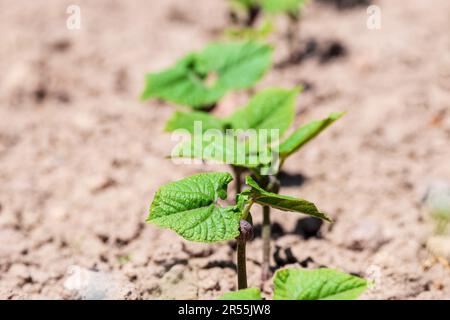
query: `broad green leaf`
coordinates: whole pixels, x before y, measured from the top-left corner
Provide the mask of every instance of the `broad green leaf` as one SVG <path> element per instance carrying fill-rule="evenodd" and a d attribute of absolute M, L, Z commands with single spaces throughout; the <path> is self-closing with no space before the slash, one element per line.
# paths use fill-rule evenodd
<path fill-rule="evenodd" d="M 285 158 L 294 153 L 307 143 L 314 138 L 329 126 L 344 115 L 346 113 L 340 112 L 331 114 L 326 119 L 314 121 L 310 123 L 299 128 L 294 132 L 284 141 L 280 144 L 279 149 L 280 157 Z"/>
<path fill-rule="evenodd" d="M 252 188 L 248 192 L 253 201 L 261 205 L 273 207 L 285 211 L 298 212 L 319 218 L 328 221 L 332 220 L 324 213 L 320 212 L 314 204 L 310 202 L 305 200 L 283 195 L 276 194 L 265 190 L 260 187 L 255 180 L 254 181 L 249 175 L 246 179 L 246 184 Z"/>
<path fill-rule="evenodd" d="M 217 85 L 228 90 L 249 88 L 257 82 L 265 73 L 270 67 L 273 51 L 272 47 L 262 43 L 254 41 L 249 42 L 225 43 L 214 43 L 205 48 L 200 57 L 202 63 L 205 71 L 212 72 L 216 72 L 218 77 L 217 81 Z"/>
<path fill-rule="evenodd" d="M 230 292 L 228 292 L 222 295 L 219 299 L 220 300 L 262 300 L 260 289 L 256 288 L 246 288 L 248 289 L 243 289 L 238 291 Z"/>
<path fill-rule="evenodd" d="M 175 66 L 158 73 L 151 73 L 147 75 L 146 86 L 142 94 L 142 99 L 147 99 L 153 97 L 196 108 L 204 108 L 217 102 L 227 91 L 248 88 L 255 84 L 264 74 L 268 69 L 271 63 L 273 49 L 269 46 L 258 42 L 251 41 L 247 42 L 227 43 L 212 43 L 199 53 L 191 53 L 177 62 Z"/>
<path fill-rule="evenodd" d="M 355 299 L 367 289 L 368 285 L 368 281 L 362 278 L 332 269 L 323 268 L 315 270 L 297 269 L 286 269 L 277 271 L 274 280 L 274 300 L 351 300 Z"/>
<path fill-rule="evenodd" d="M 259 0 L 264 11 L 270 13 L 276 14 L 283 13 L 297 13 L 308 0 Z"/>
<path fill-rule="evenodd" d="M 225 173 L 202 173 L 174 182 L 162 186 L 157 192 L 151 205 L 150 212 L 147 221 L 154 223 L 161 227 L 170 228 L 187 240 L 202 242 L 215 242 L 233 239 L 239 235 L 239 224 L 241 212 L 236 206 L 225 207 L 220 207 L 217 203 L 218 198 L 225 199 L 227 195 L 227 186 L 232 180 L 231 174 Z"/>
<path fill-rule="evenodd" d="M 200 108 L 212 105 L 222 97 L 226 93 L 226 89 L 220 86 L 215 85 L 211 86 L 207 84 L 207 74 L 198 70 L 197 66 L 199 58 L 197 54 L 190 54 L 176 63 L 173 67 L 157 73 L 151 73 L 146 76 L 146 85 L 141 97 L 144 100 L 153 97 L 183 105 L 191 106 L 194 108 Z"/>
<path fill-rule="evenodd" d="M 275 88 L 270 88 L 259 92 L 251 98 L 247 106 L 239 109 L 228 117 L 224 119 L 224 123 L 229 123 L 233 129 L 263 129 L 268 130 L 272 129 L 279 130 L 279 137 L 285 132 L 293 122 L 295 115 L 295 101 L 301 89 L 288 90 Z"/>
<path fill-rule="evenodd" d="M 186 141 L 182 142 L 173 148 L 171 155 L 172 158 L 187 158 L 198 159 L 233 165 L 241 167 L 252 168 L 270 164 L 272 160 L 272 155 L 270 147 L 266 143 L 261 143 L 257 135 L 247 135 L 243 141 L 239 136 L 232 134 L 227 134 L 219 130 L 210 130 L 202 134 L 192 135 L 188 137 Z"/>
<path fill-rule="evenodd" d="M 177 111 L 169 120 L 166 125 L 165 130 L 169 132 L 172 132 L 178 129 L 182 129 L 186 130 L 190 133 L 201 133 L 207 130 L 212 129 L 216 129 L 223 130 L 223 125 L 222 121 L 218 118 L 208 113 L 200 111 L 185 112 Z M 194 127 L 195 129 L 196 121 L 199 132 L 195 132 Z"/>

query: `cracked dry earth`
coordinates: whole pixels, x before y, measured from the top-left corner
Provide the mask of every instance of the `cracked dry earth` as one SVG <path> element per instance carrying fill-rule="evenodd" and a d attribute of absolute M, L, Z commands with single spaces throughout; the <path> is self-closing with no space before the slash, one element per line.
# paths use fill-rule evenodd
<path fill-rule="evenodd" d="M 68 290 L 67 281 L 76 270 L 91 275 L 93 269 L 100 285 L 109 285 L 106 297 L 114 299 L 211 299 L 235 287 L 234 242 L 211 245 L 185 243 L 173 233 L 143 223 L 153 195 L 159 185 L 198 172 L 225 168 L 218 166 L 179 166 L 165 159 L 173 143 L 162 127 L 175 108 L 157 101 L 138 102 L 145 72 L 165 67 L 185 53 L 218 38 L 228 22 L 226 1 L 197 0 L 121 1 L 78 1 L 82 11 L 82 30 L 69 32 L 65 27 L 66 9 L 70 2 L 57 0 L 0 0 L 0 299 L 67 299 L 89 297 L 89 293 Z M 312 200 L 335 219 L 335 224 L 320 226 L 297 215 L 275 212 L 272 217 L 275 221 L 272 266 L 333 267 L 364 276 L 376 275 L 377 286 L 362 297 L 369 299 L 444 299 L 450 297 L 450 272 L 443 263 L 424 265 L 429 256 L 425 246 L 430 231 L 420 199 L 427 184 L 437 180 L 450 181 L 450 1 L 411 0 L 407 2 L 380 0 L 375 2 L 382 10 L 382 30 L 372 32 L 366 28 L 366 6 L 338 11 L 334 6 L 315 1 L 305 10 L 300 33 L 300 46 L 305 50 L 296 63 L 285 61 L 287 48 L 283 40 L 284 20 L 277 21 L 278 31 L 270 40 L 277 48 L 274 68 L 256 87 L 305 85 L 306 89 L 298 100 L 297 124 L 321 117 L 333 111 L 347 110 L 347 116 L 286 163 L 282 192 Z M 257 237 L 248 247 L 249 285 L 259 285 L 261 240 Z M 229 94 L 215 112 L 224 115 L 247 100 L 249 92 Z M 260 222 L 260 213 L 255 209 L 256 222 Z"/>

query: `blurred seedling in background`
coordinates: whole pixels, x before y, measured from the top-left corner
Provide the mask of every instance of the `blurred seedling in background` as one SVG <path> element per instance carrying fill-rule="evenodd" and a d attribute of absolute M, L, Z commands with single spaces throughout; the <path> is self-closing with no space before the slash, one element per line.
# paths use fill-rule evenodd
<path fill-rule="evenodd" d="M 307 0 L 230 0 L 230 16 L 232 23 L 245 27 L 253 27 L 260 16 L 268 16 L 273 17 L 279 15 L 286 15 L 293 19 L 297 19 L 303 6 L 309 1 Z"/>
<path fill-rule="evenodd" d="M 276 272 L 274 278 L 274 285 L 273 300 L 353 300 L 359 297 L 369 287 L 370 283 L 365 279 L 336 270 L 325 268 L 315 270 L 297 269 L 283 269 Z M 261 290 L 257 288 L 249 288 L 233 292 L 229 292 L 222 295 L 219 300 L 262 300 Z"/>
<path fill-rule="evenodd" d="M 271 19 L 266 19 L 261 25 L 254 27 L 231 27 L 225 30 L 225 36 L 232 39 L 239 40 L 264 40 L 268 38 L 273 32 L 275 27 Z"/>
<path fill-rule="evenodd" d="M 237 28 L 232 28 L 231 34 L 238 35 L 242 37 L 248 36 L 251 39 L 258 35 L 268 36 L 271 33 L 261 33 L 256 30 L 264 30 L 264 26 L 269 23 L 273 26 L 272 20 L 276 17 L 281 16 L 287 17 L 288 21 L 288 25 L 286 35 L 286 39 L 288 46 L 290 57 L 292 60 L 298 49 L 299 35 L 299 26 L 300 18 L 303 7 L 307 4 L 308 0 L 230 0 L 230 16 L 233 23 L 240 26 Z M 257 24 L 259 15 L 264 17 L 264 22 L 258 28 Z M 253 32 L 249 31 L 252 29 L 256 31 Z"/>
<path fill-rule="evenodd" d="M 446 268 L 450 269 L 449 261 L 450 263 L 450 184 L 443 182 L 436 182 L 429 185 L 422 199 L 426 210 L 427 216 L 432 228 L 432 233 L 427 241 L 427 248 L 432 256 L 425 264 L 426 268 L 433 265 L 437 262 L 443 264 Z"/>
<path fill-rule="evenodd" d="M 162 100 L 197 109 L 208 110 L 212 109 L 221 98 L 229 91 L 250 88 L 267 72 L 271 65 L 273 50 L 269 45 L 254 41 L 244 42 L 214 43 L 207 46 L 202 51 L 190 53 L 176 62 L 174 66 L 157 73 L 151 73 L 146 76 L 146 85 L 140 99 L 158 98 Z"/>
<path fill-rule="evenodd" d="M 423 201 L 426 207 L 433 224 L 433 233 L 436 235 L 449 235 L 450 217 L 450 184 L 443 182 L 437 182 L 432 184 L 428 187 L 426 192 L 423 198 Z"/>
<path fill-rule="evenodd" d="M 327 215 L 319 211 L 314 204 L 306 200 L 280 195 L 263 190 L 249 175 L 246 183 L 252 187 L 237 194 L 233 205 L 221 206 L 218 201 L 227 199 L 227 191 L 228 185 L 233 179 L 229 173 L 214 172 L 198 174 L 164 185 L 157 190 L 152 203 L 147 221 L 162 227 L 171 229 L 186 240 L 207 243 L 212 243 L 237 239 L 237 261 L 238 289 L 247 289 L 246 256 L 246 242 L 251 240 L 253 236 L 253 227 L 251 209 L 255 203 L 276 208 L 283 211 L 297 212 L 330 221 Z"/>
<path fill-rule="evenodd" d="M 251 98 L 247 105 L 238 109 L 228 117 L 218 118 L 213 115 L 203 112 L 178 112 L 167 122 L 166 131 L 184 130 L 191 134 L 189 138 L 174 148 L 172 154 L 172 158 L 183 157 L 214 161 L 229 164 L 234 169 L 237 194 L 241 189 L 241 174 L 247 170 L 263 189 L 277 194 L 280 187 L 279 175 L 286 160 L 343 115 L 343 113 L 333 113 L 321 120 L 313 121 L 296 129 L 286 138 L 282 140 L 268 138 L 266 143 L 261 142 L 260 133 L 275 130 L 279 138 L 289 129 L 295 117 L 295 102 L 300 90 L 295 88 L 291 90 L 275 88 L 270 88 L 259 92 Z M 271 228 L 270 205 L 265 205 L 261 203 L 263 210 L 262 236 L 263 242 L 262 273 L 262 284 L 270 277 L 270 251 Z M 232 129 L 236 132 L 244 133 L 250 131 L 255 134 L 247 134 L 245 142 L 254 147 L 248 148 L 244 142 L 236 148 L 236 144 L 228 144 L 227 140 L 235 141 L 235 137 L 226 134 L 227 129 Z M 214 136 L 204 134 L 204 131 L 194 132 L 196 122 L 202 124 L 202 129 L 207 130 L 213 129 L 225 133 L 225 139 L 218 139 Z M 239 148 L 245 151 L 238 152 Z M 243 158 L 238 156 L 244 154 Z"/>
<path fill-rule="evenodd" d="M 234 24 L 249 28 L 253 27 L 257 20 L 261 12 L 261 8 L 260 4 L 258 0 L 230 0 L 230 7 L 229 14 L 231 22 Z"/>

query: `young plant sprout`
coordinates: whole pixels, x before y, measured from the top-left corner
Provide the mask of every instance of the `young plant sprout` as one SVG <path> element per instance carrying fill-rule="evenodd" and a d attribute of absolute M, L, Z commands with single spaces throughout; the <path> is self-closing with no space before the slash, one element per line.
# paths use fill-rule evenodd
<path fill-rule="evenodd" d="M 209 110 L 230 90 L 245 89 L 254 85 L 266 72 L 271 64 L 273 49 L 268 45 L 254 41 L 223 43 L 214 43 L 209 45 L 201 51 L 188 54 L 173 66 L 160 72 L 147 74 L 146 85 L 141 97 L 144 100 L 151 98 L 156 98 L 197 109 Z"/>
<path fill-rule="evenodd" d="M 231 6 L 230 11 L 230 15 L 231 19 L 234 23 L 242 25 L 248 28 L 253 27 L 259 16 L 261 11 L 259 0 L 230 0 Z M 245 17 L 240 18 L 239 13 L 244 12 Z"/>
<path fill-rule="evenodd" d="M 225 36 L 229 38 L 243 41 L 244 40 L 256 41 L 259 40 L 265 40 L 274 32 L 274 26 L 271 19 L 265 19 L 259 26 L 253 27 L 244 27 L 246 28 L 238 27 L 233 27 L 225 29 Z"/>
<path fill-rule="evenodd" d="M 211 243 L 235 239 L 237 240 L 237 261 L 238 289 L 247 289 L 246 258 L 246 242 L 252 238 L 252 225 L 251 208 L 254 203 L 274 207 L 283 211 L 298 212 L 330 221 L 327 215 L 319 211 L 313 203 L 302 199 L 275 194 L 264 190 L 248 175 L 247 183 L 251 188 L 237 195 L 235 204 L 224 208 L 218 204 L 218 199 L 227 199 L 227 187 L 233 178 L 229 173 L 214 172 L 197 174 L 181 180 L 167 184 L 159 188 L 154 197 L 147 220 L 161 227 L 172 229 L 186 240 L 200 242 Z"/>
<path fill-rule="evenodd" d="M 353 300 L 359 297 L 368 288 L 369 282 L 362 278 L 332 269 L 323 268 L 318 270 L 295 269 L 286 269 L 278 270 L 275 274 L 273 300 Z M 219 300 L 262 300 L 261 290 L 257 288 L 248 288 L 233 292 L 229 292 L 222 295 Z"/>
<path fill-rule="evenodd" d="M 426 216 L 432 228 L 429 236 L 426 242 L 426 246 L 430 256 L 424 264 L 428 268 L 429 268 L 438 262 L 448 269 L 450 258 L 450 188 L 450 184 L 441 181 L 437 181 L 429 185 L 422 200 L 425 206 L 427 215 Z"/>
<path fill-rule="evenodd" d="M 268 14 L 273 15 L 285 15 L 288 19 L 288 29 L 286 34 L 286 38 L 289 48 L 289 52 L 292 59 L 297 50 L 297 43 L 299 40 L 299 23 L 300 19 L 301 11 L 308 1 L 309 0 L 261 0 L 262 4 L 263 11 Z"/>
<path fill-rule="evenodd" d="M 422 200 L 423 200 L 429 216 L 433 225 L 433 231 L 434 235 L 450 235 L 450 184 L 442 182 L 435 182 L 428 187 L 424 196 Z"/>
<path fill-rule="evenodd" d="M 292 60 L 298 48 L 299 23 L 301 12 L 308 0 L 231 0 L 232 8 L 231 10 L 233 19 L 236 23 L 240 21 L 236 12 L 245 12 L 245 23 L 240 23 L 244 27 L 232 29 L 227 33 L 236 36 L 237 34 L 241 38 L 253 39 L 258 38 L 263 39 L 270 33 L 262 33 L 261 30 L 265 30 L 264 25 L 274 17 L 282 15 L 286 16 L 288 19 L 288 26 L 286 36 L 287 43 L 289 47 L 289 52 Z M 261 14 L 266 17 L 265 23 L 260 27 L 255 27 L 256 21 Z"/>
<path fill-rule="evenodd" d="M 270 277 L 270 251 L 271 225 L 270 208 L 306 214 L 327 221 L 331 221 L 327 215 L 319 211 L 312 202 L 278 194 L 280 185 L 278 175 L 286 159 L 297 151 L 344 114 L 336 112 L 321 120 L 314 121 L 295 130 L 287 138 L 283 137 L 294 121 L 296 99 L 301 90 L 297 88 L 290 90 L 275 88 L 269 88 L 259 92 L 252 97 L 246 106 L 240 108 L 225 118 L 219 118 L 208 113 L 228 91 L 251 88 L 267 71 L 272 63 L 273 47 L 255 40 L 266 37 L 273 29 L 270 20 L 259 29 L 251 30 L 261 11 L 267 15 L 286 14 L 292 23 L 297 23 L 301 7 L 307 0 L 233 0 L 249 11 L 246 21 L 247 30 L 234 30 L 234 36 L 251 40 L 229 43 L 212 43 L 199 52 L 193 52 L 176 62 L 174 66 L 160 72 L 148 74 L 141 99 L 156 98 L 192 108 L 190 111 L 177 111 L 166 125 L 166 131 L 182 130 L 189 135 L 189 139 L 178 144 L 172 151 L 171 158 L 187 158 L 216 161 L 230 165 L 235 176 L 236 190 L 235 204 L 224 207 L 218 204 L 218 199 L 227 199 L 227 186 L 233 179 L 229 173 L 208 173 L 198 174 L 160 187 L 153 200 L 147 220 L 159 226 L 171 229 L 187 240 L 210 243 L 237 239 L 237 272 L 239 289 L 247 289 L 246 262 L 246 243 L 253 238 L 252 205 L 257 204 L 263 207 L 262 237 L 263 241 L 262 270 L 262 284 Z M 315 277 L 316 273 L 304 276 L 306 271 L 284 270 L 275 276 L 275 299 L 324 298 L 319 294 L 297 289 Z M 355 278 L 347 279 L 348 275 L 318 269 L 319 279 L 332 279 L 330 285 L 337 284 L 338 289 L 343 289 L 336 279 L 346 279 L 347 283 L 357 282 Z M 261 295 L 254 288 L 234 294 L 239 295 Z M 249 189 L 242 191 L 242 177 L 243 173 L 249 173 L 244 180 Z M 288 40 L 293 43 L 297 37 L 291 35 Z M 360 281 L 358 289 L 363 286 Z"/>
<path fill-rule="evenodd" d="M 277 139 L 272 140 L 270 133 L 276 130 L 279 139 L 288 130 L 294 120 L 295 112 L 295 102 L 300 90 L 298 89 L 289 90 L 274 88 L 270 88 L 257 93 L 246 106 L 238 109 L 228 117 L 220 119 L 210 114 L 199 112 L 184 113 L 178 111 L 169 121 L 165 130 L 172 131 L 182 128 L 191 134 L 191 138 L 177 146 L 172 153 L 172 157 L 182 157 L 216 161 L 229 164 L 234 168 L 237 194 L 241 189 L 240 176 L 245 170 L 249 170 L 257 182 L 263 189 L 277 194 L 280 186 L 278 175 L 288 157 L 295 153 L 335 121 L 341 117 L 344 113 L 333 113 L 324 119 L 315 121 L 300 127 L 281 142 Z M 262 203 L 263 209 L 262 237 L 263 241 L 262 272 L 262 283 L 270 277 L 270 251 L 271 227 L 270 206 Z M 227 127 L 239 132 L 251 130 L 256 133 L 252 138 L 256 141 L 256 151 L 254 142 L 248 137 L 246 141 L 235 141 L 235 137 L 225 134 L 222 140 L 203 133 L 210 129 L 225 132 Z M 257 139 L 263 131 L 270 132 L 266 143 L 262 143 Z M 202 124 L 202 128 L 195 129 L 195 122 Z M 253 145 L 254 150 L 250 150 L 248 145 Z M 240 154 L 235 150 L 242 150 Z M 273 173 L 268 174 L 271 169 Z"/>

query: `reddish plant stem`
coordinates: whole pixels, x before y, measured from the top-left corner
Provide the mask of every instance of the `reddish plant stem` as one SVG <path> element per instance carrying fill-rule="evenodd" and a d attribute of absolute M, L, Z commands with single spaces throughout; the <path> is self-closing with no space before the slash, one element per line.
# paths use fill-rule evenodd
<path fill-rule="evenodd" d="M 248 288 L 247 287 L 247 282 L 246 261 L 246 241 L 238 241 L 237 244 L 237 262 L 238 284 L 238 288 L 239 290 Z"/>
<path fill-rule="evenodd" d="M 233 175 L 234 173 L 235 186 L 236 194 L 237 194 L 241 193 L 242 189 L 242 168 L 235 166 L 232 165 Z"/>
<path fill-rule="evenodd" d="M 263 255 L 262 260 L 261 281 L 261 287 L 264 286 L 265 281 L 269 280 L 270 274 L 270 256 L 271 250 L 270 246 L 271 234 L 270 208 L 270 207 L 264 205 L 263 210 L 262 236 L 263 244 Z"/>

